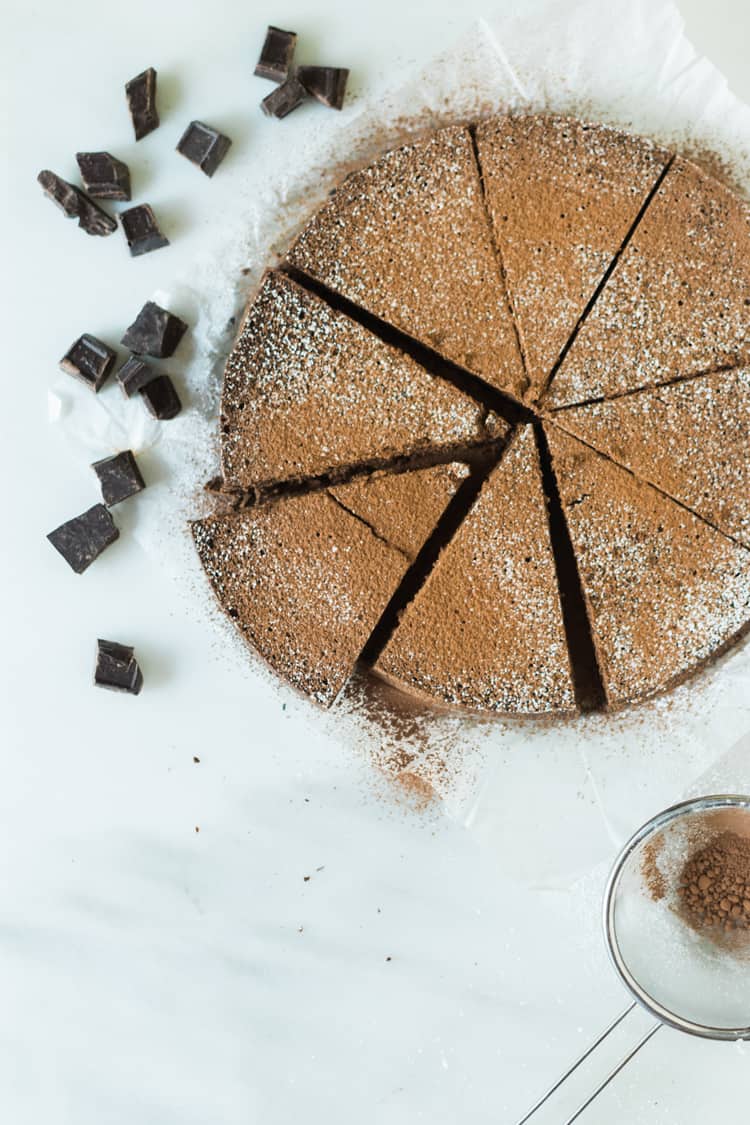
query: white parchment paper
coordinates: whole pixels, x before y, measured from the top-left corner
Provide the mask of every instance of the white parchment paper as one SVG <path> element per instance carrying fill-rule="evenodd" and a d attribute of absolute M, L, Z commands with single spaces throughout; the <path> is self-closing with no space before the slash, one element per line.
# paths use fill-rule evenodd
<path fill-rule="evenodd" d="M 346 163 L 365 161 L 401 137 L 448 121 L 524 107 L 568 112 L 642 132 L 703 160 L 740 190 L 750 191 L 750 109 L 731 94 L 722 75 L 688 43 L 677 8 L 664 0 L 523 0 L 478 26 L 452 49 L 368 100 L 343 123 L 332 114 L 312 133 L 306 149 L 283 157 L 242 195 L 211 255 L 153 299 L 189 318 L 193 329 L 167 370 L 178 365 L 186 408 L 178 419 L 162 425 L 147 419 L 140 402 L 126 402 L 115 384 L 95 396 L 62 377 L 49 393 L 50 420 L 62 428 L 76 456 L 99 457 L 124 447 L 135 449 L 150 485 L 127 510 L 127 530 L 175 577 L 194 614 L 210 621 L 232 661 L 254 661 L 215 608 L 191 547 L 186 522 L 211 507 L 200 486 L 217 471 L 217 408 L 223 362 L 231 342 L 235 319 L 265 267 L 275 261 L 292 232 L 325 196 Z M 387 775 L 399 777 L 412 797 L 441 797 L 446 813 L 466 823 L 506 876 L 576 893 L 640 821 L 690 790 L 693 782 L 750 730 L 750 648 L 746 643 L 696 680 L 658 701 L 614 717 L 593 717 L 566 724 L 481 722 L 455 715 L 421 716 L 412 722 L 386 718 L 363 687 L 355 685 L 328 715 L 309 707 L 309 721 L 368 755 Z M 736 786 L 750 791 L 748 754 L 735 763 Z M 295 707 L 305 707 L 255 663 L 256 673 Z M 571 795 L 575 795 L 578 831 L 565 833 Z"/>

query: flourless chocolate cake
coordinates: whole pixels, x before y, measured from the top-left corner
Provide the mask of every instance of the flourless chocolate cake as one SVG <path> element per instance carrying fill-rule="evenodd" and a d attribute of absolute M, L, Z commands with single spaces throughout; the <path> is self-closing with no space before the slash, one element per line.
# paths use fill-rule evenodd
<path fill-rule="evenodd" d="M 328 706 L 361 659 L 412 696 L 444 705 L 521 717 L 624 705 L 666 689 L 710 662 L 743 634 L 750 620 L 750 208 L 694 163 L 624 132 L 559 116 L 507 116 L 436 130 L 348 175 L 299 234 L 278 270 L 267 274 L 245 315 L 225 372 L 221 419 L 222 513 L 192 526 L 198 553 L 223 608 L 278 676 Z"/>

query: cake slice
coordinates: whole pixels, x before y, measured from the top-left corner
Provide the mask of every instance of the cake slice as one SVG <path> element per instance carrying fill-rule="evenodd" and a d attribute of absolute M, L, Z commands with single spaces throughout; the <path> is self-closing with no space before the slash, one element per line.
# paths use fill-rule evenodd
<path fill-rule="evenodd" d="M 649 485 L 550 423 L 546 428 L 561 499 L 577 559 L 581 581 L 610 704 L 615 707 L 650 696 L 676 684 L 726 648 L 746 629 L 750 615 L 750 553 Z"/>
<path fill-rule="evenodd" d="M 221 462 L 225 488 L 243 490 L 281 481 L 324 475 L 353 464 L 382 462 L 436 448 L 470 445 L 507 434 L 507 426 L 495 417 L 485 426 L 485 409 L 444 380 L 432 376 L 403 352 L 386 344 L 281 273 L 269 273 L 247 313 L 225 368 L 221 410 Z"/>
<path fill-rule="evenodd" d="M 454 464 L 395 475 L 384 474 L 325 491 L 317 491 L 236 512 L 196 521 L 191 526 L 197 552 L 221 606 L 262 658 L 294 687 L 327 706 L 334 701 L 405 573 L 466 474 L 466 465 Z"/>
<path fill-rule="evenodd" d="M 403 615 L 376 664 L 375 671 L 408 692 L 445 704 L 476 710 L 521 715 L 576 711 L 576 707 L 537 452 L 532 428 L 527 425 L 511 443 L 499 466 L 495 468 L 455 536 L 443 551 L 428 578 Z"/>
<path fill-rule="evenodd" d="M 449 127 L 387 153 L 373 164 L 349 175 L 297 238 L 288 255 L 288 263 L 499 388 L 518 395 L 524 387 L 523 367 L 501 272 L 486 211 L 470 132 L 462 127 Z"/>
<path fill-rule="evenodd" d="M 448 504 L 470 471 L 465 463 L 451 463 L 395 475 L 379 473 L 328 490 L 335 499 L 369 526 L 392 546 L 403 553 L 410 561 L 414 561 L 425 541 L 434 529 Z"/>
<path fill-rule="evenodd" d="M 699 377 L 559 412 L 555 417 L 557 424 L 659 488 L 750 549 L 750 368 L 743 368 Z"/>
<path fill-rule="evenodd" d="M 544 388 L 553 367 L 669 159 L 668 154 L 648 141 L 602 125 L 594 125 L 555 115 L 505 116 L 480 123 L 475 131 L 487 202 L 504 265 L 510 297 L 523 343 L 530 385 L 528 397 L 534 401 Z"/>
<path fill-rule="evenodd" d="M 621 393 L 728 366 L 739 366 L 750 361 L 750 206 L 688 160 L 677 159 L 669 170 L 552 382 L 548 405 L 553 408 Z"/>

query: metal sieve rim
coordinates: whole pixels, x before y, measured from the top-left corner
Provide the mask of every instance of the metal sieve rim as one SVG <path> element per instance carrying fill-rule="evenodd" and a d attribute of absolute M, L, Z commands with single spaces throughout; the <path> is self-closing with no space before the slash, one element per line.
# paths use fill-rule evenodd
<path fill-rule="evenodd" d="M 651 836 L 679 817 L 687 813 L 726 808 L 744 808 L 750 811 L 750 796 L 738 794 L 718 794 L 685 800 L 660 812 L 636 831 L 623 847 L 614 864 L 608 879 L 604 896 L 602 920 L 608 952 L 613 966 L 630 993 L 639 1004 L 661 1022 L 676 1029 L 697 1037 L 727 1041 L 750 1040 L 750 1027 L 715 1027 L 686 1019 L 662 1005 L 645 990 L 630 971 L 621 951 L 617 936 L 614 911 L 616 893 L 626 864 L 633 851 Z"/>

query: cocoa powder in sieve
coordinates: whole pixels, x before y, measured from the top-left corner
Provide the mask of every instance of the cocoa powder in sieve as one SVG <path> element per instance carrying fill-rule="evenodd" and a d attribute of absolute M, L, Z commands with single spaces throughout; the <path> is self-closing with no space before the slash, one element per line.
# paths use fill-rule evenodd
<path fill-rule="evenodd" d="M 750 929 L 750 838 L 729 830 L 719 833 L 688 857 L 681 871 L 677 891 L 680 901 L 680 912 L 686 922 L 698 932 L 717 930 L 728 932 Z"/>

